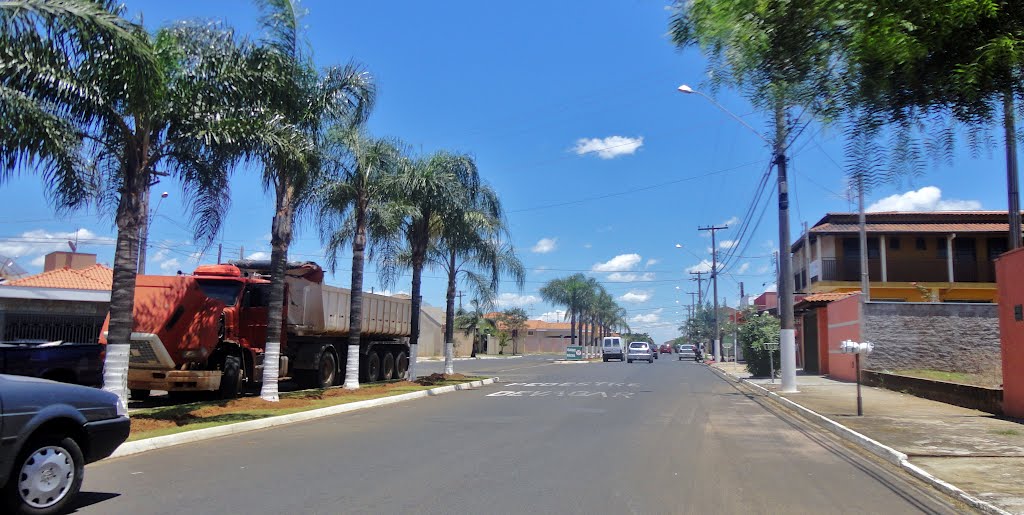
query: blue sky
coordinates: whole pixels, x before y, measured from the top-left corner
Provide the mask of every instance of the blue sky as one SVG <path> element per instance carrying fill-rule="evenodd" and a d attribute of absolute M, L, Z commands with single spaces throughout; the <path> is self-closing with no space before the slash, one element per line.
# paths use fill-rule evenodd
<path fill-rule="evenodd" d="M 507 284 L 502 287 L 501 307 L 521 305 L 534 317 L 554 318 L 556 309 L 540 300 L 537 290 L 549 279 L 579 271 L 600 279 L 630 314 L 631 326 L 663 340 L 674 337 L 696 285 L 688 272 L 710 258 L 710 239 L 698 232 L 698 226 L 730 222 L 732 229 L 719 232 L 719 243 L 728 248 L 770 157 L 760 139 L 702 98 L 675 92 L 680 83 L 702 86 L 706 63 L 697 51 L 678 52 L 668 43 L 666 1 L 642 0 L 482 2 L 476 1 L 416 2 L 338 2 L 304 1 L 306 34 L 320 66 L 358 60 L 376 77 L 380 96 L 368 126 L 373 134 L 399 137 L 419 152 L 447 149 L 474 154 L 482 174 L 503 197 L 516 248 L 529 273 L 522 292 Z M 0 251 L 30 271 L 40 271 L 45 252 L 66 249 L 66 240 L 78 234 L 80 251 L 98 253 L 100 262 L 113 262 L 113 218 L 86 211 L 58 219 L 36 177 L 18 177 L 0 187 L 0 201 L 7 207 L 0 231 Z M 1000 149 L 973 159 L 963 147 L 951 166 L 931 167 L 924 176 L 880 188 L 868 197 L 869 205 L 884 200 L 887 209 L 967 208 L 1005 209 L 1005 173 Z M 814 223 L 825 213 L 855 208 L 845 197 L 840 130 L 811 125 L 793 146 L 791 166 L 792 230 L 795 238 L 803 221 Z M 216 247 L 204 250 L 192 244 L 179 185 L 167 180 L 153 189 L 154 201 L 166 190 L 150 232 L 149 273 L 172 273 L 216 260 Z M 256 169 L 235 169 L 231 183 L 232 203 L 220 242 L 227 257 L 268 254 L 272 199 L 262 191 Z M 772 200 L 758 226 L 739 247 L 744 250 L 719 281 L 719 297 L 736 306 L 740 281 L 754 295 L 775 284 L 771 253 L 777 246 L 777 211 Z M 258 12 L 251 2 L 236 0 L 127 1 L 129 11 L 150 27 L 185 18 L 219 18 L 243 32 L 253 32 Z M 290 258 L 324 262 L 316 226 L 300 227 Z M 738 94 L 720 90 L 714 98 L 758 129 L 768 125 Z M 439 271 L 425 272 L 424 301 L 442 307 L 445 283 Z M 327 281 L 346 287 L 349 281 L 348 262 L 341 269 Z M 382 289 L 371 267 L 366 286 Z M 409 291 L 408 275 L 389 290 Z"/>

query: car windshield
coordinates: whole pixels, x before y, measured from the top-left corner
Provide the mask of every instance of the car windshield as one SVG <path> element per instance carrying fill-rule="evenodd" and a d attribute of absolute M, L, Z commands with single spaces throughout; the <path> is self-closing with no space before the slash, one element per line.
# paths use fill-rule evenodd
<path fill-rule="evenodd" d="M 242 285 L 234 281 L 208 280 L 200 280 L 196 282 L 205 295 L 221 302 L 228 306 L 233 306 L 236 304 Z"/>

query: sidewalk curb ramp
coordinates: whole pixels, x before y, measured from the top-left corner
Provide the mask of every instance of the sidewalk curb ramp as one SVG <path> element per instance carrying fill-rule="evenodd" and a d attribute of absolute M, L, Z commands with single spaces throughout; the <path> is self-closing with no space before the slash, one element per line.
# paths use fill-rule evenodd
<path fill-rule="evenodd" d="M 246 432 L 317 419 L 358 410 L 382 406 L 463 390 L 468 390 L 499 382 L 498 376 L 486 379 L 413 392 L 387 397 L 354 402 L 289 414 L 201 429 L 129 442 L 121 445 L 108 459 L 129 456 L 149 451 Z"/>
<path fill-rule="evenodd" d="M 867 450 L 873 454 L 906 471 L 913 476 L 927 483 L 946 494 L 959 500 L 984 513 L 996 515 L 1012 515 L 1012 513 L 976 498 L 957 487 L 938 478 L 910 462 L 907 455 L 853 430 L 839 423 L 746 379 L 734 377 L 716 367 L 709 366 L 714 372 L 730 382 L 740 383 L 758 390 L 782 404 L 795 410 L 805 418 L 827 429 L 843 439 Z"/>

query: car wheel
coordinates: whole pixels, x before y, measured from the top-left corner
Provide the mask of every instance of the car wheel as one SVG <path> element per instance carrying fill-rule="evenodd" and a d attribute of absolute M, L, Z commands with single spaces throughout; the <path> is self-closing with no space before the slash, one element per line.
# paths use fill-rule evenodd
<path fill-rule="evenodd" d="M 15 514 L 48 515 L 63 512 L 65 507 L 78 493 L 82 484 L 85 462 L 81 449 L 72 438 L 54 434 L 46 434 L 32 438 L 19 454 L 3 492 L 7 506 L 12 507 Z"/>
<path fill-rule="evenodd" d="M 627 363 L 632 363 L 632 362 L 631 358 L 630 360 L 627 360 Z"/>

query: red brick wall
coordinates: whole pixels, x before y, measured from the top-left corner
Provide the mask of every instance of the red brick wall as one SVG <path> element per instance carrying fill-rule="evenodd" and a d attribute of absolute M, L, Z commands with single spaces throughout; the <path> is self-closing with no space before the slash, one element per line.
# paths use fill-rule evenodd
<path fill-rule="evenodd" d="M 828 317 L 827 307 L 817 308 L 818 337 L 819 373 L 823 375 L 828 375 L 830 370 L 829 338 Z"/>
<path fill-rule="evenodd" d="M 840 342 L 847 340 L 861 341 L 861 298 L 856 295 L 830 303 L 827 307 L 827 335 L 828 347 L 827 351 L 829 363 L 828 370 L 828 375 L 833 378 L 841 380 L 852 381 L 856 380 L 855 360 L 853 355 L 840 353 Z"/>
<path fill-rule="evenodd" d="M 1015 306 L 1024 306 L 1024 248 L 1002 254 L 997 260 L 996 267 L 998 295 L 1003 384 L 1003 411 L 1005 415 L 1015 417 L 1024 417 L 1024 321 L 1015 320 Z"/>

